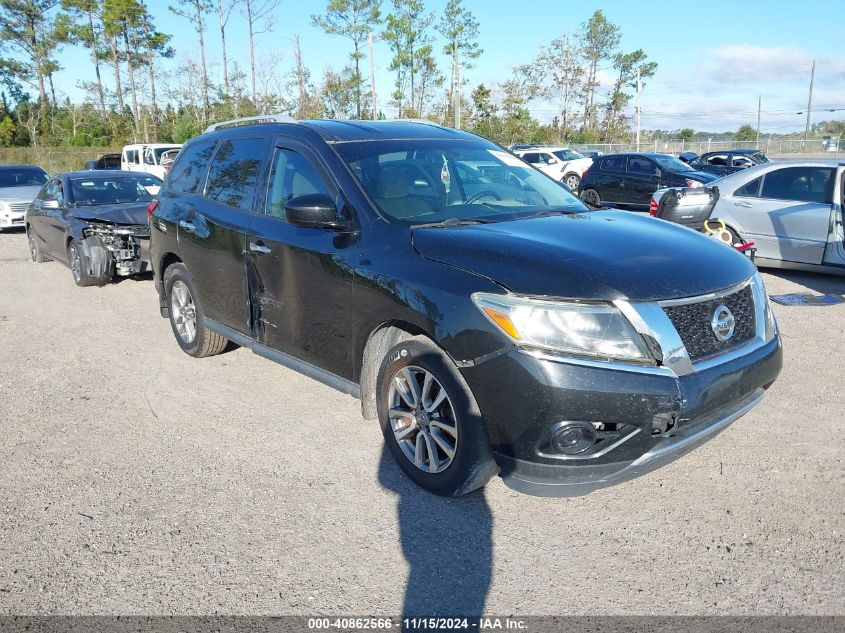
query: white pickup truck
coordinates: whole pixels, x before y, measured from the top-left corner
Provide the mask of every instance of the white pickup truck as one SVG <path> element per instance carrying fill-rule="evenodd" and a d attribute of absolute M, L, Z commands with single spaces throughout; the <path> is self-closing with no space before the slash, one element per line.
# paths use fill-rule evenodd
<path fill-rule="evenodd" d="M 171 150 L 181 150 L 182 144 L 133 144 L 124 146 L 121 156 L 121 170 L 150 173 L 162 179 L 165 177 L 166 170 L 162 162 L 162 155 Z"/>

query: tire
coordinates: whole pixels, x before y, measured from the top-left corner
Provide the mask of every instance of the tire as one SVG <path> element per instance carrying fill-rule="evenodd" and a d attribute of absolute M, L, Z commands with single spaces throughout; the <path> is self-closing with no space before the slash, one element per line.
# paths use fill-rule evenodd
<path fill-rule="evenodd" d="M 68 261 L 71 271 L 72 277 L 76 285 L 80 287 L 101 286 L 107 284 L 111 277 L 99 277 L 93 276 L 88 273 L 89 269 L 88 261 L 79 244 L 74 238 L 69 242 L 67 251 L 68 255 Z"/>
<path fill-rule="evenodd" d="M 580 186 L 581 179 L 578 175 L 574 173 L 570 173 L 563 178 L 563 182 L 568 186 L 573 193 L 577 193 Z"/>
<path fill-rule="evenodd" d="M 32 262 L 37 263 L 42 263 L 52 261 L 50 258 L 43 254 L 37 243 L 37 241 L 33 233 L 31 228 L 27 225 L 26 232 L 31 259 Z"/>
<path fill-rule="evenodd" d="M 430 340 L 420 335 L 395 345 L 383 359 L 378 373 L 376 397 L 380 425 L 390 452 L 406 475 L 419 486 L 437 495 L 455 497 L 466 494 L 485 485 L 499 470 L 493 459 L 485 425 L 476 402 L 467 384 L 451 360 Z M 412 395 L 408 388 L 412 379 L 418 388 Z M 451 457 L 444 446 L 452 450 Z"/>
<path fill-rule="evenodd" d="M 589 206 L 595 208 L 600 208 L 603 204 L 599 193 L 596 189 L 590 188 L 583 191 L 580 195 L 581 199 Z"/>
<path fill-rule="evenodd" d="M 167 268 L 164 274 L 165 293 L 171 326 L 177 342 L 185 353 L 196 358 L 203 358 L 219 354 L 225 349 L 229 341 L 224 337 L 210 330 L 205 326 L 203 310 L 198 302 L 191 275 L 183 264 L 176 263 Z"/>

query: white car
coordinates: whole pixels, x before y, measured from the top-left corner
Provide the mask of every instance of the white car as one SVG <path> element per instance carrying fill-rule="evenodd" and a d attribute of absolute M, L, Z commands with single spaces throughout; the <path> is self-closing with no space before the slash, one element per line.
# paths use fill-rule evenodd
<path fill-rule="evenodd" d="M 582 174 L 592 165 L 593 159 L 586 157 L 567 147 L 533 147 L 515 149 L 513 153 L 556 180 L 563 181 L 573 193 L 577 193 L 579 188 Z"/>
<path fill-rule="evenodd" d="M 719 196 L 709 217 L 722 219 L 734 243 L 754 242 L 757 249 L 755 262 L 760 266 L 845 274 L 845 234 L 843 230 L 843 209 L 845 165 L 835 160 L 804 160 L 800 161 L 776 161 L 753 166 L 705 185 L 718 188 Z M 668 188 L 655 191 L 649 210 L 653 216 Z"/>
<path fill-rule="evenodd" d="M 121 156 L 121 170 L 128 171 L 149 173 L 163 179 L 166 173 L 166 169 L 162 162 L 163 155 L 171 150 L 181 150 L 182 144 L 133 144 L 124 146 Z"/>
<path fill-rule="evenodd" d="M 9 164 L 0 166 L 0 231 L 9 228 L 23 228 L 25 224 L 25 214 L 27 209 L 48 179 L 48 175 L 42 168 L 32 165 L 22 165 Z"/>

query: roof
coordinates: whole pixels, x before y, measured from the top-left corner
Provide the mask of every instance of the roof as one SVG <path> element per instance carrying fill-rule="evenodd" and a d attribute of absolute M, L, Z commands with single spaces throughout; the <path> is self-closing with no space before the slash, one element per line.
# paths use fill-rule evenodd
<path fill-rule="evenodd" d="M 217 129 L 206 133 L 212 135 L 230 135 L 237 136 L 247 129 L 252 133 L 272 135 L 284 130 L 302 134 L 315 134 L 327 142 L 332 143 L 403 139 L 454 139 L 477 140 L 478 137 L 470 133 L 445 127 L 432 122 L 406 119 L 388 120 L 309 120 L 296 121 L 260 122 L 248 125 L 234 125 Z"/>
<path fill-rule="evenodd" d="M 29 164 L 0 164 L 0 169 L 11 169 L 32 168 L 39 169 L 46 172 L 43 168 L 37 165 Z"/>

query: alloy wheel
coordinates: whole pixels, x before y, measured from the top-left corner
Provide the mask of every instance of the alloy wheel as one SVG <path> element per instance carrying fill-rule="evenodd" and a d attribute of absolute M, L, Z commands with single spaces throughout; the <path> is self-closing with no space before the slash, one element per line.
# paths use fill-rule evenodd
<path fill-rule="evenodd" d="M 565 181 L 570 190 L 576 193 L 580 184 L 580 179 L 576 174 L 572 174 L 566 178 Z"/>
<path fill-rule="evenodd" d="M 180 337 L 184 343 L 189 344 L 193 342 L 196 335 L 196 308 L 192 296 L 188 287 L 182 280 L 176 280 L 171 287 L 171 311 L 176 329 Z"/>
<path fill-rule="evenodd" d="M 36 263 L 38 256 L 38 247 L 32 232 L 28 230 L 27 232 L 28 244 L 31 257 L 32 261 Z"/>
<path fill-rule="evenodd" d="M 78 247 L 73 243 L 69 248 L 71 270 L 74 280 L 78 283 L 81 278 L 81 259 Z"/>
<path fill-rule="evenodd" d="M 388 393 L 389 421 L 396 440 L 405 457 L 419 469 L 429 473 L 440 473 L 450 466 L 455 456 L 458 442 L 458 429 L 454 409 L 445 389 L 431 372 L 416 366 L 408 366 L 400 369 L 391 379 Z"/>

